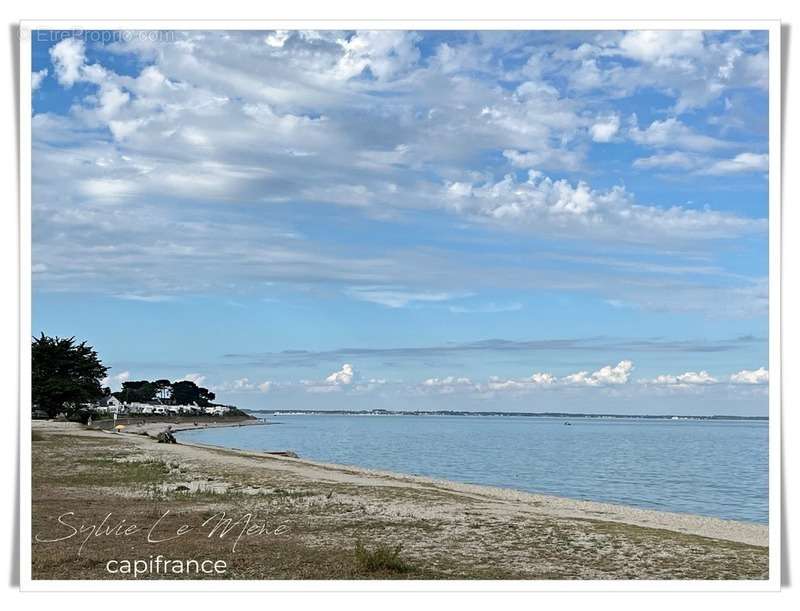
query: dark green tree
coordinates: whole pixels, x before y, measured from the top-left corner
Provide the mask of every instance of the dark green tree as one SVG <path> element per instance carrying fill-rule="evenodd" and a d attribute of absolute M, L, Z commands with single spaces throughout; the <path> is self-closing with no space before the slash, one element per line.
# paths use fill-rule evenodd
<path fill-rule="evenodd" d="M 149 402 L 153 400 L 156 394 L 157 389 L 155 384 L 146 380 L 130 381 L 123 382 L 121 391 L 114 395 L 123 402 Z"/>
<path fill-rule="evenodd" d="M 32 401 L 34 408 L 46 411 L 51 418 L 62 412 L 71 413 L 79 409 L 81 405 L 99 399 L 104 395 L 100 380 L 106 377 L 108 368 L 103 365 L 94 349 L 85 342 L 77 343 L 74 337 L 67 338 L 49 337 L 42 333 L 40 337 L 34 337 L 32 343 Z"/>
<path fill-rule="evenodd" d="M 172 383 L 167 379 L 159 379 L 154 382 L 154 384 L 156 391 L 155 396 L 164 403 L 172 399 Z"/>
<path fill-rule="evenodd" d="M 172 402 L 178 405 L 186 405 L 195 404 L 201 407 L 209 406 L 211 401 L 215 400 L 215 394 L 206 388 L 199 387 L 193 381 L 182 380 L 172 383 Z"/>

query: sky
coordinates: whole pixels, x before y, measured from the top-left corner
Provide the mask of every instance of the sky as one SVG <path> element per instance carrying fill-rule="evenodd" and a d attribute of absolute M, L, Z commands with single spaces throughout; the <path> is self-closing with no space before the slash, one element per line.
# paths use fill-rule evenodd
<path fill-rule="evenodd" d="M 33 334 L 74 336 L 93 345 L 110 370 L 107 382 L 115 391 L 126 379 L 192 379 L 216 392 L 219 401 L 251 409 L 414 409 L 768 415 L 768 39 L 766 31 L 381 31 L 34 32 L 32 39 Z"/>

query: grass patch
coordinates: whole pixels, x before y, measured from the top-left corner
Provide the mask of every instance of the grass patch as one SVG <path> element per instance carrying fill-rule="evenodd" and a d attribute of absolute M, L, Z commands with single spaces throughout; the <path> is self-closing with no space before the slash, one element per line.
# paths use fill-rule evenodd
<path fill-rule="evenodd" d="M 370 550 L 360 540 L 356 542 L 354 552 L 354 562 L 357 572 L 371 574 L 402 573 L 406 573 L 411 571 L 413 567 L 402 558 L 400 556 L 402 545 L 391 546 L 383 544 L 378 544 Z"/>
<path fill-rule="evenodd" d="M 59 478 L 61 484 L 72 485 L 121 486 L 128 484 L 155 484 L 162 483 L 170 472 L 168 467 L 163 461 L 123 462 L 103 457 L 85 459 L 78 461 L 82 467 L 69 474 L 65 474 Z"/>

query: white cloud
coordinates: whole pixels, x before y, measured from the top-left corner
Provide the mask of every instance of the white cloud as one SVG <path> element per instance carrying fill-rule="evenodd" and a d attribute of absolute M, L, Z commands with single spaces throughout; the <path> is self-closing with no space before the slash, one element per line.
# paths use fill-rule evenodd
<path fill-rule="evenodd" d="M 668 168 L 690 169 L 697 167 L 698 163 L 695 156 L 681 151 L 674 151 L 669 153 L 660 153 L 647 157 L 636 159 L 633 163 L 633 167 L 641 169 Z"/>
<path fill-rule="evenodd" d="M 714 163 L 703 172 L 714 175 L 754 172 L 767 172 L 769 169 L 769 156 L 766 154 L 758 154 L 746 152 L 737 155 L 732 159 L 721 160 Z"/>
<path fill-rule="evenodd" d="M 656 31 L 638 30 L 627 31 L 619 43 L 619 47 L 623 54 L 632 59 L 662 65 L 670 65 L 674 58 L 682 56 L 699 57 L 704 51 L 704 36 L 702 31 L 696 30 L 660 30 Z"/>
<path fill-rule="evenodd" d="M 374 30 L 372 31 L 360 31 L 347 40 L 339 41 L 344 52 L 338 62 L 335 72 L 339 77 L 346 79 L 357 76 L 367 69 L 379 80 L 383 81 L 392 79 L 411 67 L 421 57 L 416 45 L 419 36 L 413 32 L 406 32 L 395 30 Z"/>
<path fill-rule="evenodd" d="M 141 119 L 137 119 L 135 120 L 110 120 L 108 124 L 110 130 L 113 136 L 115 141 L 121 141 L 133 134 L 142 126 L 146 123 Z"/>
<path fill-rule="evenodd" d="M 438 394 L 452 394 L 458 392 L 470 391 L 475 389 L 475 386 L 468 377 L 449 376 L 442 378 L 430 378 L 423 381 L 420 386 L 422 390 L 428 391 L 432 391 Z"/>
<path fill-rule="evenodd" d="M 189 373 L 184 376 L 181 380 L 186 381 L 190 381 L 194 383 L 199 386 L 201 386 L 207 377 L 198 373 Z"/>
<path fill-rule="evenodd" d="M 594 142 L 608 142 L 612 140 L 619 130 L 620 124 L 620 119 L 618 115 L 614 115 L 600 120 L 591 126 L 590 131 Z"/>
<path fill-rule="evenodd" d="M 674 100 L 673 112 L 680 113 L 707 106 L 731 89 L 744 88 L 766 89 L 768 84 L 768 59 L 765 44 L 754 44 L 754 36 L 750 33 L 734 36 L 722 37 L 713 33 L 694 30 L 639 31 L 635 30 L 620 34 L 605 32 L 599 33 L 576 49 L 559 49 L 552 56 L 560 73 L 565 74 L 572 88 L 579 90 L 598 90 L 613 98 L 631 95 L 640 90 L 654 89 Z"/>
<path fill-rule="evenodd" d="M 530 377 L 530 381 L 538 385 L 550 385 L 556 383 L 556 378 L 551 374 L 547 373 L 543 373 L 537 372 Z"/>
<path fill-rule="evenodd" d="M 464 385 L 471 385 L 472 383 L 470 379 L 466 377 L 461 377 L 449 376 L 444 378 L 431 378 L 427 379 L 422 382 L 423 385 L 432 387 L 441 386 Z"/>
<path fill-rule="evenodd" d="M 661 386 L 677 386 L 682 387 L 687 386 L 715 384 L 719 381 L 706 371 L 702 370 L 698 372 L 691 371 L 676 375 L 671 375 L 667 374 L 658 376 L 651 380 L 642 380 L 641 383 L 650 385 Z"/>
<path fill-rule="evenodd" d="M 634 115 L 633 123 L 628 132 L 629 137 L 638 144 L 658 148 L 676 148 L 694 151 L 707 151 L 731 146 L 728 142 L 703 134 L 696 132 L 676 118 L 672 117 L 662 121 L 656 120 L 643 130 L 639 128 Z"/>
<path fill-rule="evenodd" d="M 763 367 L 756 370 L 742 370 L 730 376 L 730 382 L 734 384 L 759 385 L 769 383 L 769 371 Z"/>
<path fill-rule="evenodd" d="M 492 221 L 492 228 L 572 240 L 582 248 L 587 241 L 634 242 L 683 254 L 709 248 L 710 240 L 765 231 L 766 222 L 695 208 L 647 206 L 623 189 L 595 189 L 583 182 L 499 180 L 492 173 L 514 168 L 577 172 L 584 168 L 596 123 L 615 123 L 616 99 L 640 88 L 654 88 L 669 97 L 701 104 L 722 83 L 721 92 L 763 80 L 763 45 L 745 36 L 706 35 L 703 55 L 689 55 L 681 41 L 670 65 L 653 68 L 655 59 L 619 59 L 640 52 L 630 43 L 620 51 L 621 33 L 583 33 L 581 46 L 561 45 L 560 60 L 550 44 L 533 41 L 521 33 L 481 35 L 436 47 L 436 56 L 420 56 L 417 35 L 398 32 L 359 33 L 319 32 L 270 33 L 188 31 L 165 44 L 132 40 L 109 46 L 108 52 L 126 54 L 127 66 L 144 66 L 138 74 L 116 73 L 106 54 L 72 39 L 54 46 L 51 74 L 63 85 L 85 82 L 66 114 L 40 113 L 33 116 L 34 196 L 37 260 L 49 270 L 36 278 L 38 288 L 105 293 L 152 301 L 188 294 L 246 293 L 273 281 L 290 290 L 337 292 L 390 307 L 462 305 L 446 302 L 510 281 L 487 251 L 486 269 L 443 240 L 429 249 L 344 242 L 307 234 L 277 204 L 341 206 L 358 221 L 426 222 L 435 215 L 436 233 L 445 236 L 469 223 Z M 641 272 L 612 297 L 653 308 L 738 309 L 749 296 L 747 282 L 657 285 Z M 537 268 L 520 278 L 528 286 L 606 293 L 609 276 L 561 268 L 556 274 Z M 597 91 L 578 95 L 553 74 L 576 74 L 579 62 L 594 62 Z M 231 203 L 246 205 L 250 215 L 232 211 Z M 452 184 L 451 196 L 442 199 L 442 184 Z M 442 200 L 454 216 L 441 215 Z"/>
<path fill-rule="evenodd" d="M 85 46 L 83 41 L 77 38 L 70 37 L 61 41 L 52 47 L 49 52 L 55 71 L 55 75 L 59 83 L 66 87 L 71 87 L 81 76 L 81 70 L 85 62 Z"/>
<path fill-rule="evenodd" d="M 132 293 L 123 293 L 114 295 L 118 299 L 129 301 L 136 301 L 146 303 L 159 303 L 172 301 L 176 298 L 171 295 L 150 294 Z"/>
<path fill-rule="evenodd" d="M 269 34 L 265 38 L 265 43 L 271 47 L 279 48 L 283 47 L 286 42 L 289 38 L 291 34 L 289 31 L 283 30 L 278 30 Z"/>
<path fill-rule="evenodd" d="M 630 360 L 625 360 L 620 362 L 615 366 L 608 365 L 590 374 L 585 371 L 574 373 L 561 378 L 562 383 L 577 385 L 600 386 L 624 384 L 628 382 L 630 374 L 633 368 L 633 364 Z"/>
<path fill-rule="evenodd" d="M 640 242 L 669 237 L 670 241 L 679 238 L 721 238 L 766 231 L 766 220 L 749 219 L 707 209 L 698 210 L 676 206 L 664 208 L 639 204 L 624 187 L 618 186 L 605 191 L 594 190 L 583 180 L 574 185 L 566 180 L 554 180 L 537 172 L 530 172 L 526 182 L 518 182 L 512 174 L 497 183 L 488 182 L 480 186 L 457 182 L 447 184 L 445 190 L 446 201 L 453 211 L 479 219 L 484 219 L 546 234 L 566 234 L 576 237 L 589 232 L 595 238 Z"/>
<path fill-rule="evenodd" d="M 397 287 L 366 286 L 349 288 L 347 294 L 353 298 L 378 304 L 392 308 L 400 308 L 421 303 L 434 303 L 447 301 L 468 296 L 466 293 L 457 293 L 426 291 L 415 291 Z"/>
<path fill-rule="evenodd" d="M 116 199 L 134 194 L 137 190 L 137 186 L 133 181 L 125 179 L 109 178 L 94 178 L 85 180 L 79 182 L 78 189 L 87 196 L 101 200 L 105 200 Z"/>
<path fill-rule="evenodd" d="M 104 83 L 100 88 L 98 97 L 97 114 L 105 120 L 109 121 L 116 116 L 121 109 L 130 101 L 130 95 L 119 87 L 114 85 Z"/>
<path fill-rule="evenodd" d="M 541 150 L 525 152 L 514 150 L 507 150 L 503 151 L 503 156 L 515 167 L 519 168 L 544 170 L 545 169 L 555 169 L 576 170 L 580 168 L 583 157 L 583 152 L 566 149 L 556 149 L 543 146 Z"/>
<path fill-rule="evenodd" d="M 130 379 L 130 372 L 126 370 L 117 374 L 105 377 L 100 381 L 101 387 L 110 387 L 113 393 L 121 389 L 123 383 Z"/>
<path fill-rule="evenodd" d="M 578 387 L 601 388 L 613 386 L 621 386 L 627 384 L 634 366 L 630 360 L 624 360 L 613 366 L 605 366 L 591 373 L 587 371 L 579 371 L 559 378 L 551 373 L 537 372 L 526 378 L 503 378 L 495 376 L 489 378 L 485 385 L 476 385 L 476 389 L 482 392 L 507 391 L 518 393 L 527 392 L 543 389 L 555 389 L 565 387 Z"/>
<path fill-rule="evenodd" d="M 558 379 L 552 374 L 548 373 L 536 372 L 527 378 L 517 379 L 506 379 L 495 376 L 490 377 L 486 384 L 481 390 L 494 391 L 529 391 L 539 388 L 556 386 Z"/>
<path fill-rule="evenodd" d="M 254 386 L 250 383 L 249 378 L 245 377 L 233 381 L 232 386 L 232 390 L 236 391 L 237 390 L 251 390 Z"/>
<path fill-rule="evenodd" d="M 230 381 L 220 384 L 212 386 L 210 389 L 217 393 L 225 392 L 230 393 L 249 393 L 256 392 L 267 393 L 275 389 L 278 385 L 271 381 L 267 381 L 260 383 L 251 382 L 248 377 L 244 377 Z M 199 384 L 202 382 L 195 382 Z"/>
<path fill-rule="evenodd" d="M 342 365 L 340 370 L 332 373 L 324 379 L 326 383 L 337 386 L 343 385 L 347 386 L 352 384 L 355 376 L 355 374 L 352 364 L 346 363 Z"/>
<path fill-rule="evenodd" d="M 48 74 L 48 69 L 46 68 L 41 70 L 32 72 L 31 77 L 31 87 L 32 91 L 37 90 L 41 84 Z"/>
<path fill-rule="evenodd" d="M 769 159 L 767 154 L 741 153 L 730 159 L 717 159 L 706 156 L 680 151 L 675 151 L 667 153 L 659 153 L 651 156 L 636 159 L 633 163 L 633 167 L 644 170 L 651 169 L 657 169 L 688 170 L 697 175 L 724 175 L 742 173 L 765 172 L 769 171 Z"/>

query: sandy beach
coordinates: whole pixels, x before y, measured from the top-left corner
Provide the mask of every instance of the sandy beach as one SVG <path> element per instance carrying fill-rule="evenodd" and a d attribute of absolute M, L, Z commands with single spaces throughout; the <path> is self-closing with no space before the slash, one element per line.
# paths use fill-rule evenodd
<path fill-rule="evenodd" d="M 178 431 L 178 444 L 157 444 L 152 437 L 167 426 L 162 422 L 127 428 L 124 434 L 96 431 L 62 423 L 34 422 L 34 533 L 60 528 L 56 517 L 71 510 L 83 520 L 98 520 L 110 512 L 129 521 L 157 519 L 165 511 L 196 520 L 225 511 L 228 516 L 266 516 L 273 533 L 268 544 L 242 536 L 235 550 L 218 538 L 188 537 L 159 544 L 159 554 L 212 553 L 229 558 L 233 568 L 229 578 L 318 578 L 683 579 L 766 579 L 768 530 L 764 525 L 555 497 L 250 452 L 184 443 Z M 138 553 L 153 552 L 153 544 L 110 536 L 90 539 L 76 558 L 76 538 L 55 543 L 34 543 L 34 576 L 69 579 L 76 562 L 93 576 L 103 578 L 103 558 L 132 546 Z M 395 559 L 385 562 L 365 562 L 356 550 L 358 545 L 367 550 L 368 560 L 388 555 Z M 65 470 L 63 459 L 79 449 L 80 463 Z M 195 427 L 192 423 L 170 424 L 173 431 Z M 287 525 L 280 535 L 274 535 L 276 523 Z"/>

